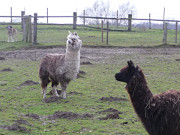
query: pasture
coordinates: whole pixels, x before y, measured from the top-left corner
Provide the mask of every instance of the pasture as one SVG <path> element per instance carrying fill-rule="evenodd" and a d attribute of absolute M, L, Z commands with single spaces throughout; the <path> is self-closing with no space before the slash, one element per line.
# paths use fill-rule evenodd
<path fill-rule="evenodd" d="M 86 27 L 78 26 L 76 30 L 73 29 L 72 26 L 60 25 L 38 25 L 37 28 L 37 40 L 38 44 L 35 46 L 38 47 L 51 46 L 55 46 L 59 45 L 64 46 L 68 32 L 69 31 L 76 31 L 80 36 L 83 42 L 84 47 L 85 46 L 111 46 L 130 47 L 134 47 L 138 46 L 145 47 L 152 47 L 157 46 L 162 44 L 163 38 L 163 30 L 159 29 L 151 29 L 133 28 L 132 31 L 134 32 L 130 32 L 124 31 L 125 32 L 113 31 L 109 31 L 109 45 L 106 45 L 106 30 L 104 30 L 104 42 L 101 41 L 101 30 L 99 29 L 95 29 Z M 23 33 L 20 25 L 14 25 L 12 26 L 18 30 L 18 42 L 14 43 L 7 43 L 6 25 L 0 25 L 0 45 L 1 43 L 0 50 L 2 50 L 17 49 L 30 47 L 33 45 L 30 43 L 26 43 L 22 41 L 23 37 Z M 175 41 L 175 30 L 168 30 L 167 41 L 168 45 L 179 45 L 180 43 L 180 39 L 179 37 L 176 44 Z M 110 26 L 110 29 L 115 30 L 122 30 L 127 29 L 127 28 L 119 26 L 118 28 L 115 26 Z M 178 38 L 180 34 L 178 30 Z M 101 27 L 99 26 L 95 26 L 99 28 Z"/>
<path fill-rule="evenodd" d="M 83 42 L 83 46 L 81 52 L 81 71 L 78 78 L 74 81 L 71 82 L 67 89 L 67 99 L 61 99 L 51 98 L 53 95 L 47 95 L 47 100 L 43 100 L 41 93 L 42 91 L 39 83 L 38 70 L 40 61 L 47 53 L 61 53 L 65 52 L 65 42 L 67 34 L 67 28 L 48 30 L 50 35 L 47 34 L 42 32 L 44 26 L 38 26 L 43 28 L 39 33 L 39 44 L 35 47 L 29 44 L 21 41 L 14 43 L 7 43 L 1 39 L 0 44 L 0 102 L 0 134 L 4 135 L 29 134 L 36 135 L 40 134 L 45 135 L 61 135 L 65 134 L 72 135 L 76 134 L 91 135 L 105 135 L 109 134 L 112 135 L 116 134 L 121 135 L 147 135 L 146 132 L 134 111 L 125 88 L 126 83 L 117 82 L 114 77 L 115 73 L 119 72 L 120 69 L 126 65 L 128 60 L 133 60 L 135 64 L 140 66 L 142 68 L 147 80 L 149 87 L 154 95 L 170 89 L 175 89 L 180 90 L 180 48 L 178 47 L 167 46 L 163 47 L 152 47 L 160 44 L 155 41 L 158 40 L 161 42 L 158 32 L 154 32 L 150 38 L 153 38 L 150 40 L 141 37 L 146 35 L 146 32 L 140 32 L 133 38 L 133 32 L 112 32 L 113 37 L 111 39 L 114 43 L 110 41 L 111 47 L 92 47 L 96 45 L 105 46 L 99 40 L 95 40 L 98 35 L 98 31 L 90 30 L 84 31 L 84 27 L 77 30 L 77 31 Z M 127 47 L 130 46 L 138 46 L 136 45 L 151 46 L 151 47 Z M 121 41 L 127 38 L 127 36 L 132 37 L 130 41 Z M 133 44 L 133 39 L 138 42 L 143 42 L 139 43 Z M 50 48 L 44 46 L 57 45 Z M 49 84 L 48 91 L 49 92 L 51 88 Z M 57 31 L 63 31 L 58 34 Z M 126 48 L 122 48 L 122 46 L 126 46 Z M 22 37 L 18 36 L 19 40 Z M 151 42 L 154 39 L 155 43 Z"/>

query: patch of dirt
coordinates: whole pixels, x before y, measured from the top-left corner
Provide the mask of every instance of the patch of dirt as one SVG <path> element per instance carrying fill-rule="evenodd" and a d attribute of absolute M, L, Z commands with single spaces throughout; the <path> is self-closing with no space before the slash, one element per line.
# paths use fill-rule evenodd
<path fill-rule="evenodd" d="M 21 119 L 19 120 L 15 120 L 15 123 L 19 125 L 27 125 L 32 126 L 32 125 L 28 123 L 28 121 Z"/>
<path fill-rule="evenodd" d="M 31 80 L 28 80 L 19 85 L 22 86 L 28 86 L 35 85 L 39 84 L 39 82 L 35 82 Z"/>
<path fill-rule="evenodd" d="M 52 96 L 51 97 L 43 99 L 43 102 L 46 103 L 59 102 L 62 98 L 63 97 Z M 73 91 L 75 92 L 69 92 L 68 95 L 81 95 L 84 93 L 80 93 Z M 46 94 L 48 95 L 53 95 L 53 91 L 52 90 L 48 93 Z M 61 94 L 61 90 L 57 90 L 57 92 L 60 96 Z M 67 102 L 68 102 L 68 101 L 67 100 Z"/>
<path fill-rule="evenodd" d="M 81 95 L 84 93 L 78 93 L 80 92 L 72 91 L 74 92 L 69 92 L 68 95 L 79 95 L 77 94 Z M 53 95 L 53 91 L 52 90 L 48 93 L 46 94 L 48 95 Z M 61 94 L 61 90 L 57 90 L 57 92 L 60 96 Z"/>
<path fill-rule="evenodd" d="M 0 125 L 0 129 L 6 129 L 6 130 L 19 132 L 30 133 L 30 130 L 25 127 L 21 126 L 18 124 L 14 124 L 12 125 Z"/>
<path fill-rule="evenodd" d="M 85 62 L 81 62 L 80 65 L 92 65 L 92 63 L 88 61 L 83 61 Z"/>
<path fill-rule="evenodd" d="M 113 113 L 122 114 L 124 113 L 112 108 L 109 108 L 103 111 L 99 111 L 98 113 L 100 114 L 105 113 Z"/>
<path fill-rule="evenodd" d="M 0 71 L 2 72 L 9 72 L 14 71 L 10 68 L 5 68 Z"/>
<path fill-rule="evenodd" d="M 86 73 L 85 72 L 80 70 L 77 76 L 77 80 L 79 78 L 86 78 L 84 76 Z"/>
<path fill-rule="evenodd" d="M 79 118 L 83 119 L 81 118 L 83 118 L 87 119 L 85 118 L 91 118 L 94 116 L 91 114 L 80 114 L 71 112 L 67 112 L 57 111 L 52 115 L 50 115 L 49 114 L 48 119 L 52 120 L 59 119 L 66 119 L 71 120 Z"/>
<path fill-rule="evenodd" d="M 84 71 L 80 70 L 79 73 L 81 75 L 85 75 L 86 73 Z"/>
<path fill-rule="evenodd" d="M 0 86 L 6 86 L 8 81 L 0 81 Z"/>
<path fill-rule="evenodd" d="M 11 131 L 16 131 L 28 133 L 31 132 L 25 127 L 21 126 L 17 124 L 12 124 L 14 125 L 8 126 L 8 130 Z"/>
<path fill-rule="evenodd" d="M 153 55 L 153 56 L 157 54 L 158 55 L 163 55 L 167 54 L 170 55 L 175 54 L 179 54 L 180 50 L 180 48 L 178 47 L 173 47 L 173 46 L 165 48 L 161 46 L 159 47 L 152 48 L 138 47 L 125 48 L 121 47 L 108 47 L 110 46 L 103 47 L 95 46 L 91 47 L 87 46 L 83 46 L 81 50 L 81 64 L 90 64 L 92 63 L 88 61 L 92 61 L 94 63 L 102 63 L 106 62 L 113 63 L 114 65 L 114 61 L 111 59 L 110 61 L 106 61 L 111 57 L 112 58 L 115 56 L 127 54 L 136 54 L 136 55 L 140 54 Z M 51 46 L 51 47 L 44 48 L 46 47 L 40 48 L 34 48 L 21 50 L 9 51 L 0 51 L 0 57 L 3 57 L 7 59 L 20 59 L 36 60 L 40 60 L 48 54 L 53 53 L 64 53 L 65 51 L 65 47 L 59 46 L 58 48 L 57 46 L 55 47 Z"/>
<path fill-rule="evenodd" d="M 74 92 L 70 92 L 67 94 L 72 95 L 82 95 L 84 93 L 80 93 L 75 91 Z"/>
<path fill-rule="evenodd" d="M 112 97 L 113 96 L 109 97 L 103 97 L 98 100 L 105 101 L 111 101 L 109 102 L 116 101 L 128 101 L 128 99 L 124 98 Z"/>
<path fill-rule="evenodd" d="M 125 125 L 129 123 L 127 122 L 124 122 L 120 124 Z"/>
<path fill-rule="evenodd" d="M 0 60 L 7 60 L 3 57 L 0 57 Z"/>
<path fill-rule="evenodd" d="M 114 113 L 106 115 L 106 117 L 99 118 L 99 120 L 103 120 L 114 119 L 120 119 L 119 114 L 117 113 Z"/>
<path fill-rule="evenodd" d="M 48 95 L 53 95 L 53 91 L 52 90 L 48 93 L 46 94 Z M 60 96 L 61 94 L 61 90 L 57 90 L 57 92 Z"/>
<path fill-rule="evenodd" d="M 46 103 L 58 102 L 59 101 L 62 99 L 61 97 L 54 96 L 47 98 L 43 99 L 43 102 Z"/>
<path fill-rule="evenodd" d="M 27 114 L 23 116 L 31 118 L 35 120 L 39 120 L 40 118 L 40 116 L 36 114 L 30 113 L 31 114 Z"/>
<path fill-rule="evenodd" d="M 85 77 L 78 74 L 77 77 L 77 79 L 81 78 L 85 78 Z"/>

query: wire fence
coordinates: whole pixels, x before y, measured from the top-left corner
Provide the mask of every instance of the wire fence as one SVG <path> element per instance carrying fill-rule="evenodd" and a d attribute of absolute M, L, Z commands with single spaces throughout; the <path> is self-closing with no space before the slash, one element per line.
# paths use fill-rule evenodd
<path fill-rule="evenodd" d="M 82 40 L 84 45 L 95 45 L 102 46 L 106 45 L 117 46 L 154 46 L 163 44 L 178 45 L 180 44 L 180 38 L 178 38 L 180 28 L 178 24 L 180 21 L 178 20 L 168 20 L 154 19 L 148 18 L 150 19 L 144 19 L 134 18 L 129 13 L 128 18 L 120 18 L 98 17 L 94 17 L 82 15 L 79 17 L 75 11 L 72 16 L 37 16 L 37 31 L 36 42 L 41 45 L 64 45 L 66 40 L 66 36 L 69 30 L 78 32 Z M 13 25 L 18 31 L 18 40 L 19 42 L 23 40 L 23 18 L 25 13 L 22 11 L 20 16 L 0 16 L 0 21 L 1 19 L 0 26 L 0 42 L 7 42 L 6 25 Z M 34 16 L 30 16 L 32 24 L 32 30 L 34 30 Z M 167 33 L 165 33 L 164 28 L 164 23 L 168 23 L 167 28 Z M 8 18 L 9 22 L 1 20 L 7 20 Z M 164 36 L 167 37 L 164 41 Z M 31 32 L 32 34 L 35 32 Z"/>

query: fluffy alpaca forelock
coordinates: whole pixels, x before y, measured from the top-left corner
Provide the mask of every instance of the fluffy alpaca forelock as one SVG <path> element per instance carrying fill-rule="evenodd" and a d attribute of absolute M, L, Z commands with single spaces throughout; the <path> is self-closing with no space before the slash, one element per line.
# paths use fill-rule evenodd
<path fill-rule="evenodd" d="M 78 34 L 76 32 L 72 33 L 69 31 L 69 35 L 67 37 L 66 47 L 66 51 L 71 50 L 75 50 L 79 51 L 82 45 L 82 42 L 79 38 Z"/>

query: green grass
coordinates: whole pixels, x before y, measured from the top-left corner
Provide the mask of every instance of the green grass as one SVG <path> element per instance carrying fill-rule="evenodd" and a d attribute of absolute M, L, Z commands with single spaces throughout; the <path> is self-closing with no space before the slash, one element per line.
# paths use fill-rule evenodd
<path fill-rule="evenodd" d="M 80 69 L 86 72 L 85 78 L 81 78 L 71 82 L 68 88 L 67 92 L 78 92 L 83 94 L 77 95 L 68 95 L 68 98 L 52 103 L 44 103 L 42 100 L 41 90 L 40 85 L 26 86 L 21 86 L 21 84 L 27 80 L 39 81 L 38 72 L 39 61 L 21 60 L 15 60 L 9 59 L 1 62 L 0 70 L 0 125 L 13 125 L 15 120 L 26 120 L 30 125 L 20 125 L 30 130 L 31 135 L 56 135 L 67 134 L 72 135 L 76 134 L 91 135 L 116 135 L 114 134 L 123 135 L 148 135 L 137 117 L 129 100 L 127 101 L 117 101 L 111 102 L 98 100 L 102 97 L 111 97 L 109 96 L 125 98 L 129 99 L 128 95 L 125 89 L 125 83 L 117 82 L 114 78 L 114 74 L 118 72 L 120 68 L 126 65 L 126 61 L 132 58 L 136 64 L 140 65 L 146 76 L 148 84 L 152 92 L 155 94 L 162 92 L 168 89 L 180 89 L 179 82 L 180 78 L 179 73 L 180 62 L 174 60 L 180 57 L 180 54 L 163 55 L 165 54 L 138 54 L 120 54 L 109 57 L 106 63 L 93 63 L 93 65 L 82 65 Z M 61 111 L 79 113 L 86 113 L 93 114 L 94 118 L 66 120 L 68 119 L 58 119 L 53 121 L 43 117 L 53 114 L 56 111 Z M 102 111 L 109 108 L 113 108 L 123 112 L 120 116 L 120 119 L 110 120 L 99 120 L 99 118 L 107 116 L 104 114 L 100 114 L 96 112 Z M 10 131 L 0 128 L 0 133 L 5 135 L 28 134 L 19 131 Z M 30 113 L 37 114 L 42 117 L 40 120 L 36 120 L 23 116 Z M 1 71 L 3 68 L 10 68 L 14 71 L 4 72 Z M 49 84 L 48 91 L 51 89 Z"/>
<path fill-rule="evenodd" d="M 118 72 L 120 68 L 126 65 L 126 60 L 133 59 L 136 64 L 140 65 L 144 72 L 149 86 L 154 95 L 169 89 L 175 89 L 180 90 L 179 82 L 180 78 L 179 73 L 180 62 L 175 60 L 180 58 L 180 54 L 153 53 L 157 48 L 152 49 L 149 53 L 116 54 L 109 57 L 105 63 L 101 62 L 97 63 L 93 61 L 93 65 L 82 65 L 80 69 L 86 72 L 85 78 L 81 78 L 71 82 L 68 88 L 67 92 L 74 92 L 83 93 L 72 95 L 68 94 L 68 98 L 52 103 L 44 103 L 42 98 L 40 85 L 24 86 L 20 85 L 27 80 L 32 80 L 39 83 L 38 72 L 38 68 L 40 61 L 22 60 L 10 59 L 0 61 L 0 125 L 13 125 L 16 120 L 25 120 L 31 125 L 20 125 L 30 130 L 31 135 L 56 135 L 67 134 L 72 135 L 76 134 L 91 135 L 98 135 L 148 135 L 137 117 L 129 100 L 128 94 L 124 88 L 126 84 L 118 82 L 114 79 L 114 74 Z M 163 30 L 148 30 L 144 31 L 134 28 L 132 32 L 121 32 L 109 31 L 109 46 L 119 46 L 123 47 L 138 46 L 143 46 L 154 47 L 162 44 Z M 71 26 L 56 26 L 38 25 L 38 42 L 37 47 L 41 47 L 57 45 L 65 46 L 66 38 L 69 30 L 73 32 L 74 31 Z M 18 42 L 10 43 L 6 42 L 7 38 L 5 25 L 0 25 L 0 50 L 15 50 L 29 47 L 33 47 L 31 43 L 26 43 L 22 41 L 22 34 L 20 25 L 13 26 L 18 29 Z M 76 30 L 83 42 L 83 46 L 106 46 L 106 43 L 101 43 L 101 31 L 99 30 L 82 27 L 78 27 Z M 93 114 L 93 118 L 82 119 L 80 118 L 71 120 L 63 119 L 50 120 L 46 117 L 57 111 L 72 112 L 80 114 Z M 114 108 L 124 113 L 120 114 L 119 113 L 120 119 L 110 120 L 99 120 L 99 118 L 104 117 L 109 113 L 99 114 L 98 112 L 109 108 Z M 168 30 L 168 43 L 172 45 L 179 45 L 180 43 L 179 38 L 177 44 L 174 43 L 175 32 L 172 30 Z M 0 127 L 0 134 L 9 135 L 30 134 L 19 131 L 9 131 Z M 128 101 L 115 101 L 113 102 L 105 101 L 98 100 L 103 97 L 111 97 L 128 98 Z M 24 115 L 32 113 L 41 116 L 40 120 L 35 120 L 29 117 L 25 117 Z M 13 71 L 1 72 L 3 68 L 9 68 Z M 50 84 L 47 90 L 50 91 Z M 106 32 L 104 32 L 104 37 L 106 37 Z"/>
<path fill-rule="evenodd" d="M 101 37 L 101 31 L 100 29 L 96 29 L 79 26 L 78 26 L 76 30 L 73 29 L 72 26 L 58 25 L 38 25 L 38 29 L 37 34 L 38 32 L 37 40 L 38 44 L 36 45 L 39 47 L 45 46 L 60 45 L 65 46 L 66 38 L 68 34 L 68 31 L 74 32 L 74 31 L 78 32 L 79 35 L 82 41 L 84 46 L 88 45 L 93 46 L 106 46 L 106 32 L 104 29 L 104 41 L 102 44 Z M 110 31 L 109 34 L 109 46 L 119 46 L 123 47 L 138 46 L 146 46 L 150 47 L 157 46 L 162 44 L 163 34 L 163 30 L 157 29 L 150 29 L 152 30 L 146 29 L 145 31 L 141 29 L 135 28 L 133 28 L 133 32 L 124 32 Z M 5 25 L 0 25 L 0 50 L 19 49 L 21 48 L 32 47 L 32 43 L 26 43 L 22 41 L 23 36 L 21 35 L 23 34 L 20 25 L 13 25 L 18 31 L 18 42 L 14 43 L 7 43 L 7 37 Z M 175 31 L 173 30 L 168 30 L 168 36 L 167 43 L 171 45 L 180 45 L 180 40 L 178 37 L 178 43 L 174 43 L 175 37 Z M 115 26 L 111 26 L 110 28 L 115 30 L 120 29 L 126 29 L 128 28 L 120 27 L 116 28 Z M 178 34 L 179 36 L 179 31 Z"/>

